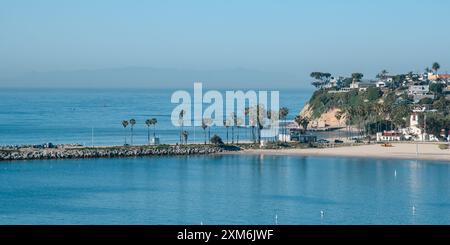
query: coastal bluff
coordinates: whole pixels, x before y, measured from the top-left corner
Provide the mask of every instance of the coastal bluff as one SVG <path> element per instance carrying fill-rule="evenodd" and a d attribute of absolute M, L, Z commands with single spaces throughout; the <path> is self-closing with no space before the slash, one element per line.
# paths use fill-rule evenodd
<path fill-rule="evenodd" d="M 145 146 L 102 146 L 94 147 L 72 146 L 59 145 L 53 148 L 16 147 L 0 149 L 0 161 L 21 160 L 55 159 L 101 158 L 114 158 L 127 157 L 150 156 L 177 155 L 203 155 L 219 153 L 229 151 L 237 151 L 241 148 L 230 146 L 207 145 L 193 144 L 191 145 L 167 145 Z"/>
<path fill-rule="evenodd" d="M 319 128 L 330 127 L 334 128 L 341 127 L 346 124 L 346 118 L 344 114 L 340 119 L 337 119 L 337 115 L 341 110 L 337 108 L 330 108 L 330 109 L 323 112 L 318 116 L 314 116 L 314 112 L 309 103 L 308 103 L 301 110 L 299 115 L 302 117 L 306 117 L 311 119 L 310 123 L 310 127 L 313 128 Z"/>

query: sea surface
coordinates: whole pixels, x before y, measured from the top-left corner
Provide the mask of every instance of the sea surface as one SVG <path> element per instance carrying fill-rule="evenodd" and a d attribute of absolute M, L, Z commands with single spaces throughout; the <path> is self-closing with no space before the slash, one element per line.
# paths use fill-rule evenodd
<path fill-rule="evenodd" d="M 288 156 L 227 155 L 208 156 L 148 157 L 108 159 L 50 160 L 0 162 L 0 224 L 239 224 L 450 224 L 450 164 L 424 161 Z"/>
<path fill-rule="evenodd" d="M 400 160 L 286 156 L 215 155 L 211 156 L 173 156 L 105 159 L 49 160 L 0 162 L 0 224 L 276 224 L 450 224 L 450 165 L 442 162 Z M 134 144 L 147 144 L 147 129 L 144 123 L 146 118 L 157 117 L 158 121 L 156 134 L 161 138 L 161 143 L 174 143 L 178 141 L 179 129 L 170 124 L 170 114 L 176 104 L 169 103 L 173 90 L 144 90 L 126 89 L 122 90 L 50 89 L 2 89 L 0 93 L 0 145 L 55 143 L 79 143 L 85 145 L 119 145 L 130 139 L 130 128 L 124 129 L 121 124 L 122 120 L 136 119 Z M 280 91 L 280 105 L 289 107 L 291 119 L 298 113 L 311 95 L 311 91 L 305 90 Z M 203 132 L 199 128 L 187 127 L 190 142 L 203 142 Z M 227 134 L 223 128 L 213 127 L 211 134 L 219 134 L 224 140 Z M 241 140 L 250 139 L 250 132 L 241 128 L 240 135 Z"/>
<path fill-rule="evenodd" d="M 127 136 L 127 143 L 130 143 L 130 125 L 125 130 L 120 123 L 124 120 L 136 119 L 133 138 L 134 144 L 148 144 L 148 129 L 145 124 L 145 120 L 153 117 L 157 119 L 156 132 L 162 143 L 172 144 L 179 141 L 179 128 L 173 126 L 170 120 L 171 113 L 177 104 L 171 103 L 171 94 L 177 90 L 171 89 L 162 90 L 140 89 L 39 89 L 0 89 L 0 145 L 40 144 L 50 142 L 55 144 L 64 143 L 76 143 L 84 145 L 123 145 Z M 312 93 L 311 89 L 297 90 L 280 90 L 280 106 L 288 107 L 290 112 L 287 119 L 293 119 L 299 112 L 308 100 Z M 184 127 L 189 133 L 188 142 L 204 142 L 204 131 L 199 127 Z M 222 127 L 211 127 L 211 135 L 217 134 L 226 140 L 226 130 Z M 249 130 L 240 129 L 240 140 L 248 140 L 252 137 Z M 209 89 L 203 87 L 204 93 Z M 150 135 L 154 131 L 151 126 Z M 204 110 L 207 104 L 203 106 Z"/>

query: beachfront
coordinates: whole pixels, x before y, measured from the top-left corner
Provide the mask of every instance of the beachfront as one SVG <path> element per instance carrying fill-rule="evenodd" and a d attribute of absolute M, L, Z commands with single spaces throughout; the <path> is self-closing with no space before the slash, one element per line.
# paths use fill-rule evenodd
<path fill-rule="evenodd" d="M 429 160 L 435 160 L 450 163 L 450 149 L 440 149 L 438 143 L 393 143 L 391 147 L 385 147 L 380 144 L 375 144 L 355 146 L 348 146 L 329 148 L 317 148 L 295 149 L 278 149 L 274 150 L 270 149 L 251 149 L 233 153 L 231 154 L 244 154 L 291 155 L 314 156 L 325 156 L 348 157 L 378 158 L 391 159 L 406 159 Z"/>

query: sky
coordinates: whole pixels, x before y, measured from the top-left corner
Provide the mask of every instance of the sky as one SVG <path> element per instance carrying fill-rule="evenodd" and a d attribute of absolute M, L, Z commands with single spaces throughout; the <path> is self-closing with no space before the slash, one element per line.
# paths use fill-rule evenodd
<path fill-rule="evenodd" d="M 22 75 L 22 80 L 32 80 L 29 74 L 33 72 L 48 74 L 64 72 L 68 73 L 140 67 L 189 71 L 222 71 L 218 76 L 225 71 L 239 69 L 266 73 L 283 74 L 287 86 L 305 86 L 310 82 L 309 75 L 312 71 L 321 71 L 339 75 L 348 75 L 353 72 L 363 72 L 369 79 L 384 68 L 392 73 L 422 71 L 436 61 L 440 63 L 442 72 L 450 71 L 450 1 L 442 0 L 311 0 L 307 1 L 297 0 L 147 0 L 71 0 L 0 0 L 0 87 Z M 61 82 L 61 86 L 77 83 L 69 79 L 67 83 Z M 266 81 L 277 86 L 277 79 Z"/>

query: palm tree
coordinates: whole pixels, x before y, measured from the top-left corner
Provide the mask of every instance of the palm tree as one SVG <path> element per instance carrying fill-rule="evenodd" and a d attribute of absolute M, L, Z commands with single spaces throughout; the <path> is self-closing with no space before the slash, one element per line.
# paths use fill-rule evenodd
<path fill-rule="evenodd" d="M 335 112 L 335 117 L 338 121 L 338 128 L 339 126 L 338 133 L 338 137 L 340 140 L 341 136 L 341 132 L 340 134 L 341 129 L 340 124 L 341 126 L 341 122 L 340 122 L 342 118 L 343 114 L 343 112 L 344 111 L 340 110 L 336 113 Z"/>
<path fill-rule="evenodd" d="M 226 129 L 226 142 L 228 145 L 229 141 L 229 125 L 228 120 L 224 119 L 223 122 L 223 124 Z"/>
<path fill-rule="evenodd" d="M 279 119 L 283 121 L 282 133 L 285 135 L 286 133 L 286 119 L 289 112 L 289 109 L 286 107 L 282 107 L 281 109 L 280 107 L 279 114 Z M 284 137 L 284 141 L 286 142 L 286 137 Z"/>
<path fill-rule="evenodd" d="M 309 124 L 310 120 L 308 117 L 303 117 L 299 115 L 297 115 L 294 120 L 298 125 L 302 127 L 305 132 L 307 131 L 307 128 Z"/>
<path fill-rule="evenodd" d="M 123 120 L 122 123 L 122 127 L 123 125 L 124 129 L 128 126 L 129 122 L 127 120 Z M 127 135 L 125 130 L 124 143 L 124 145 L 127 145 Z"/>
<path fill-rule="evenodd" d="M 184 130 L 184 117 L 185 111 L 183 110 L 181 110 L 179 114 L 179 121 L 181 125 L 180 132 L 180 144 L 182 144 L 182 134 Z"/>
<path fill-rule="evenodd" d="M 234 144 L 234 129 L 236 125 L 236 114 L 233 112 L 231 112 L 230 117 L 232 121 L 232 125 L 231 129 L 232 133 L 232 144 Z"/>
<path fill-rule="evenodd" d="M 151 120 L 150 119 L 146 119 L 145 123 L 148 129 L 147 132 L 148 130 L 147 134 L 148 132 L 147 137 L 148 135 L 148 144 L 150 144 L 150 130 L 149 129 L 151 124 Z"/>
<path fill-rule="evenodd" d="M 255 134 L 254 130 L 255 128 L 255 124 L 253 116 L 253 113 L 251 109 L 252 108 L 246 107 L 244 113 L 244 115 L 248 117 L 249 121 L 249 124 L 251 131 L 252 138 L 253 142 L 256 142 Z"/>
<path fill-rule="evenodd" d="M 189 133 L 187 131 L 183 131 L 182 134 L 183 138 L 185 142 L 185 144 L 187 144 L 188 138 Z"/>
<path fill-rule="evenodd" d="M 155 126 L 157 122 L 157 119 L 155 118 L 150 118 L 152 119 L 147 119 L 145 122 L 146 126 L 147 124 L 148 130 L 148 143 L 150 143 L 150 133 L 149 128 L 152 124 L 153 126 L 153 138 L 155 138 Z"/>
<path fill-rule="evenodd" d="M 237 134 L 236 143 L 239 144 L 239 129 L 242 125 L 243 122 L 241 118 L 237 118 L 236 116 L 235 123 L 237 130 Z"/>
<path fill-rule="evenodd" d="M 261 142 L 261 131 L 263 128 L 264 127 L 263 124 L 264 115 L 266 114 L 265 111 L 264 106 L 261 104 L 256 106 L 256 117 L 258 133 L 258 144 L 262 143 Z"/>
<path fill-rule="evenodd" d="M 201 126 L 204 132 L 204 143 L 206 146 L 207 138 L 206 133 L 206 129 L 208 126 L 203 118 L 202 123 L 202 125 Z"/>
<path fill-rule="evenodd" d="M 129 122 L 131 126 L 131 145 L 133 145 L 133 130 L 135 123 L 136 125 L 136 120 L 134 119 L 130 119 Z"/>
<path fill-rule="evenodd" d="M 352 138 L 351 137 L 351 126 L 354 120 L 356 112 L 355 113 L 355 108 L 352 106 L 347 106 L 343 108 L 345 115 L 346 118 L 347 134 L 348 139 Z"/>
<path fill-rule="evenodd" d="M 434 62 L 432 66 L 432 68 L 435 72 L 437 75 L 437 73 L 440 68 L 440 64 L 436 62 Z"/>
<path fill-rule="evenodd" d="M 156 118 L 152 118 L 151 121 L 152 126 L 153 124 L 153 138 L 157 137 L 156 136 L 155 132 L 156 130 L 156 126 L 157 122 L 158 122 Z"/>

